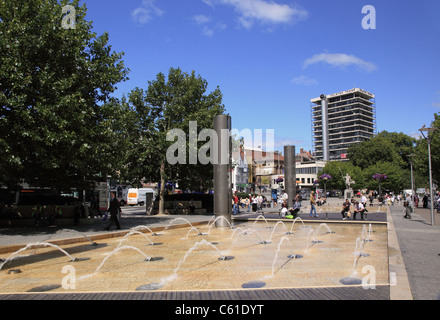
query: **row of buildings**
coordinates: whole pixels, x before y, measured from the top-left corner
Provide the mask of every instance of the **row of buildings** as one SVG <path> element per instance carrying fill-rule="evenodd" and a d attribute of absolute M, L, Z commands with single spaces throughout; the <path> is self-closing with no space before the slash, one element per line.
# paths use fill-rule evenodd
<path fill-rule="evenodd" d="M 355 88 L 341 92 L 327 95 L 323 94 L 317 98 L 311 99 L 312 143 L 312 150 L 306 151 L 301 148 L 296 157 L 296 184 L 301 189 L 313 189 L 314 181 L 318 179 L 318 173 L 328 161 L 348 161 L 347 152 L 350 145 L 371 139 L 377 132 L 375 99 L 374 95 L 360 88 Z M 239 191 L 249 192 L 252 187 L 254 192 L 262 188 L 274 189 L 283 187 L 284 173 L 284 156 L 279 152 L 266 152 L 261 149 L 252 149 L 241 146 L 233 155 L 233 168 L 232 177 L 233 191 Z"/>

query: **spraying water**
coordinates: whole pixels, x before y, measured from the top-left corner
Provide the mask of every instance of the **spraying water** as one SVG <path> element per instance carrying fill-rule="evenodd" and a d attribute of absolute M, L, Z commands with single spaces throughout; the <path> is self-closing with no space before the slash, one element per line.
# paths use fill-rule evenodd
<path fill-rule="evenodd" d="M 160 280 L 160 281 L 157 285 L 157 287 L 161 287 L 177 278 L 177 274 L 181 267 L 181 266 L 186 260 L 191 253 L 199 247 L 203 245 L 206 245 L 212 247 L 216 252 L 219 256 L 218 260 L 228 260 L 228 257 L 224 256 L 220 250 L 213 244 L 203 239 L 204 240 L 195 243 L 194 246 L 189 249 L 184 256 L 179 262 L 177 266 L 171 275 Z"/>
<path fill-rule="evenodd" d="M 295 218 L 292 224 L 292 226 L 289 232 L 289 234 L 293 234 L 293 228 L 296 222 L 296 221 L 300 220 L 300 223 L 301 221 L 303 227 L 304 227 L 304 223 L 302 219 L 300 217 L 296 217 L 298 218 Z"/>
<path fill-rule="evenodd" d="M 287 228 L 283 222 L 282 221 L 278 221 L 275 225 L 271 233 L 269 240 L 270 243 L 272 240 L 273 235 L 278 225 L 281 224 L 283 225 L 285 230 L 286 230 L 285 234 L 288 234 L 288 232 Z"/>
<path fill-rule="evenodd" d="M 191 227 L 195 227 L 191 224 L 191 222 L 186 219 L 182 217 L 178 217 L 169 222 L 167 226 L 166 226 L 164 230 L 167 230 L 173 223 L 174 222 L 180 220 L 182 220 L 189 224 Z"/>
<path fill-rule="evenodd" d="M 212 221 L 214 217 L 212 218 L 211 219 L 208 223 L 209 228 L 207 233 L 209 234 L 209 231 L 210 233 L 212 227 L 215 226 L 216 222 L 221 219 L 225 221 L 230 225 L 228 226 L 232 229 L 233 228 L 230 222 L 223 216 L 218 216 L 218 218 L 217 216 L 211 224 L 211 220 Z"/>
<path fill-rule="evenodd" d="M 158 234 L 154 232 L 147 226 L 143 225 L 139 225 L 139 226 L 134 227 L 129 230 L 135 230 L 138 231 L 136 230 L 148 229 L 146 230 L 150 231 L 152 236 L 158 236 Z"/>
<path fill-rule="evenodd" d="M 274 259 L 272 263 L 272 272 L 270 277 L 274 277 L 275 269 L 275 264 L 278 258 L 278 255 L 281 248 L 282 243 L 285 241 L 286 241 L 289 243 L 291 255 L 288 255 L 288 259 L 296 259 L 297 255 L 293 253 L 293 248 L 289 238 L 287 237 L 282 237 L 278 244 L 278 246 Z"/>
<path fill-rule="evenodd" d="M 143 252 L 139 249 L 133 246 L 121 246 L 123 247 L 118 247 L 111 252 L 105 257 L 101 263 L 96 269 L 94 272 L 88 275 L 82 276 L 78 278 L 78 280 L 82 280 L 83 279 L 88 278 L 98 273 L 100 269 L 101 269 L 108 259 L 118 252 L 122 250 L 131 249 L 136 251 L 140 253 L 145 259 L 145 261 L 151 261 L 152 258 L 148 256 Z"/>
<path fill-rule="evenodd" d="M 259 215 L 253 223 L 254 224 L 255 224 L 259 221 L 258 220 L 262 218 L 262 220 L 263 218 L 265 222 L 267 227 L 269 228 L 271 226 L 269 226 L 267 221 L 265 217 L 263 216 L 265 215 Z"/>
<path fill-rule="evenodd" d="M 2 270 L 3 266 L 8 262 L 18 257 L 20 253 L 29 249 L 33 247 L 42 247 L 40 246 L 46 247 L 50 246 L 58 250 L 64 254 L 69 257 L 71 262 L 77 261 L 79 260 L 75 258 L 58 246 L 54 244 L 47 242 L 39 242 L 35 243 L 31 243 L 11 254 L 7 259 L 2 262 L 0 266 L 0 270 Z"/>
<path fill-rule="evenodd" d="M 192 227 L 191 228 L 188 232 L 185 238 L 183 239 L 188 239 L 189 234 L 194 230 L 196 231 L 198 236 L 204 235 L 197 229 L 198 228 Z"/>
<path fill-rule="evenodd" d="M 148 241 L 150 245 L 155 245 L 155 243 L 145 234 L 137 230 L 132 230 L 124 236 L 119 242 L 118 247 L 120 247 L 122 243 L 128 239 L 131 235 L 137 234 L 141 235 Z"/>

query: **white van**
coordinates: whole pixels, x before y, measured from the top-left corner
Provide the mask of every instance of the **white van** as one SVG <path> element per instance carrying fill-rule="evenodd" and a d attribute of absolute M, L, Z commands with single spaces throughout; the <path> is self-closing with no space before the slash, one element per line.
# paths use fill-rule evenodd
<path fill-rule="evenodd" d="M 138 204 L 142 206 L 146 203 L 146 194 L 152 194 L 153 198 L 153 202 L 155 198 L 155 192 L 153 189 L 149 188 L 130 188 L 129 190 L 128 188 L 127 204 L 132 206 Z"/>

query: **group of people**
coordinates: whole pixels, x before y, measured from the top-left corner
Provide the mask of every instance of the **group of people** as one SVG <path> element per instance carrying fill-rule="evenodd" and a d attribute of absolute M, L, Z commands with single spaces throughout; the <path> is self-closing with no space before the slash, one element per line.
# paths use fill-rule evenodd
<path fill-rule="evenodd" d="M 352 202 L 348 199 L 343 203 L 341 212 L 342 218 L 343 220 L 347 220 L 350 218 L 351 214 L 351 207 L 353 204 L 353 220 L 356 220 L 356 217 L 359 212 L 362 221 L 363 219 L 364 221 L 364 214 L 366 219 L 366 213 L 368 212 L 367 207 L 367 201 L 365 196 L 363 196 L 360 201 L 352 199 Z"/>
<path fill-rule="evenodd" d="M 240 212 L 240 206 L 244 208 L 248 207 L 247 212 L 251 211 L 255 213 L 258 212 L 263 212 L 262 208 L 265 201 L 265 199 L 259 194 L 254 196 L 253 197 L 251 193 L 246 199 L 240 199 L 237 194 L 237 192 L 235 192 L 232 200 L 233 202 L 233 214 L 237 216 Z"/>
<path fill-rule="evenodd" d="M 34 221 L 35 226 L 50 225 L 52 225 L 56 219 L 61 217 L 62 215 L 62 210 L 59 206 L 54 204 L 50 206 L 51 208 L 38 204 L 32 208 L 32 217 Z"/>
<path fill-rule="evenodd" d="M 282 218 L 293 219 L 297 218 L 301 207 L 301 197 L 298 193 L 295 197 L 294 202 L 291 208 L 288 208 L 288 196 L 284 189 L 282 192 L 281 199 L 281 208 L 279 212 L 279 217 Z"/>
<path fill-rule="evenodd" d="M 32 207 L 32 216 L 35 226 L 39 227 L 42 226 L 50 226 L 54 224 L 56 220 L 63 217 L 63 212 L 61 206 L 54 204 L 50 206 L 45 206 L 38 204 Z M 120 214 L 122 211 L 115 192 L 111 192 L 111 198 L 107 212 L 110 213 L 109 223 L 105 229 L 109 230 L 114 224 L 119 231 L 121 228 L 119 218 Z M 82 202 L 78 200 L 74 208 L 73 219 L 73 223 L 75 226 L 79 224 L 81 218 L 86 218 L 86 210 Z M 93 197 L 90 207 L 90 217 L 98 216 L 103 217 L 103 215 L 99 209 L 99 203 L 96 197 Z M 103 221 L 108 217 L 105 213 Z"/>

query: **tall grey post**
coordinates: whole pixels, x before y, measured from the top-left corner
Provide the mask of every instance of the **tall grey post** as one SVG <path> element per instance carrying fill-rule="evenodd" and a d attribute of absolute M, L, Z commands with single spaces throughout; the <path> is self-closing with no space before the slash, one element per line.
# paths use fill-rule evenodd
<path fill-rule="evenodd" d="M 329 143 L 329 135 L 328 131 L 329 127 L 328 122 L 328 107 L 327 109 L 328 102 L 327 97 L 323 94 L 320 96 L 321 100 L 321 112 L 322 126 L 323 156 L 323 160 L 326 161 L 330 160 Z"/>
<path fill-rule="evenodd" d="M 231 155 L 232 143 L 230 131 L 231 131 L 231 117 L 226 115 L 215 116 L 213 126 L 217 136 L 217 156 L 213 164 L 214 178 L 214 213 L 216 217 L 216 223 L 216 227 L 224 227 L 229 226 L 231 222 L 232 204 L 232 198 L 231 173 L 230 169 L 232 164 L 232 159 Z M 217 218 L 222 216 L 226 219 L 217 219 Z"/>
<path fill-rule="evenodd" d="M 284 146 L 284 161 L 285 187 L 288 197 L 288 206 L 289 208 L 293 206 L 293 200 L 296 195 L 296 174 L 295 151 L 295 146 Z"/>

